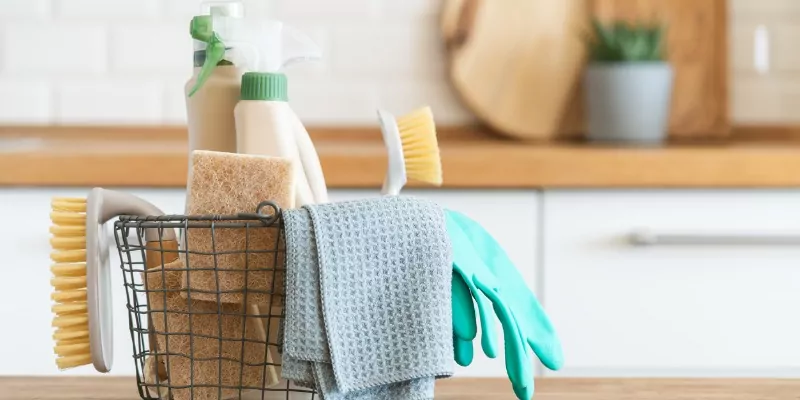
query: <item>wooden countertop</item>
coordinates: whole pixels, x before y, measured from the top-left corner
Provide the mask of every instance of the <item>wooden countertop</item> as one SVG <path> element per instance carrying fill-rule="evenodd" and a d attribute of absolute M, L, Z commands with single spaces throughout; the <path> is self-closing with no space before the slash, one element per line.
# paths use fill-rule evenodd
<path fill-rule="evenodd" d="M 545 378 L 537 380 L 534 400 L 726 400 L 784 400 L 800 398 L 800 380 L 762 379 L 578 379 Z M 49 400 L 139 400 L 135 379 L 114 377 L 90 377 L 24 378 L 0 377 L 0 399 L 17 400 L 28 399 Z M 466 379 L 462 378 L 437 381 L 436 400 L 516 400 L 506 379 Z M 285 394 L 274 398 L 285 399 Z"/>
<path fill-rule="evenodd" d="M 723 142 L 675 143 L 653 148 L 630 148 L 606 147 L 577 142 L 527 143 L 501 139 L 476 129 L 460 128 L 441 128 L 439 134 L 446 188 L 534 188 L 759 187 L 800 187 L 800 141 L 796 135 L 786 138 L 781 129 L 764 135 L 755 128 L 739 129 L 732 140 Z M 187 148 L 185 127 L 159 128 L 0 127 L 0 186 L 35 186 L 184 187 L 187 168 Z M 367 128 L 311 129 L 311 134 L 320 155 L 328 186 L 332 188 L 379 188 L 385 171 L 385 153 L 379 131 Z"/>

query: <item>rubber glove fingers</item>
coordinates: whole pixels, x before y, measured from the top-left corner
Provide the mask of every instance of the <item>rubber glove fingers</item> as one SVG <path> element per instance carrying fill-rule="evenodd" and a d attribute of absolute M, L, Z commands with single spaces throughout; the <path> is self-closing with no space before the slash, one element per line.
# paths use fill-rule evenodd
<path fill-rule="evenodd" d="M 563 367 L 564 361 L 564 357 L 561 344 L 557 336 L 553 335 L 541 340 L 543 338 L 531 337 L 527 337 L 527 342 L 544 366 L 549 369 L 555 371 Z"/>
<path fill-rule="evenodd" d="M 477 325 L 472 293 L 460 274 L 453 270 L 452 277 L 452 297 L 451 295 L 452 307 L 453 331 L 456 336 L 461 339 L 471 341 L 477 336 Z"/>
<path fill-rule="evenodd" d="M 454 359 L 459 366 L 466 367 L 472 363 L 474 355 L 473 344 L 471 340 L 463 340 L 459 338 L 455 334 L 453 335 L 454 349 Z"/>
<path fill-rule="evenodd" d="M 497 340 L 495 328 L 495 321 L 489 300 L 483 294 L 474 284 L 472 275 L 463 270 L 459 264 L 454 263 L 454 270 L 462 277 L 463 281 L 468 287 L 477 306 L 481 325 L 481 346 L 485 355 L 490 358 L 497 358 Z M 476 257 L 473 262 L 480 262 Z"/>
<path fill-rule="evenodd" d="M 533 388 L 534 383 L 533 378 L 532 363 L 528 357 L 527 346 L 522 337 L 516 320 L 513 314 L 504 301 L 493 288 L 493 287 L 474 277 L 473 282 L 478 289 L 491 301 L 494 309 L 503 327 L 504 337 L 505 356 L 507 374 L 513 386 L 519 388 Z"/>
<path fill-rule="evenodd" d="M 526 387 L 520 387 L 512 385 L 512 389 L 519 400 L 529 400 L 533 397 L 534 393 L 534 389 L 533 385 Z"/>

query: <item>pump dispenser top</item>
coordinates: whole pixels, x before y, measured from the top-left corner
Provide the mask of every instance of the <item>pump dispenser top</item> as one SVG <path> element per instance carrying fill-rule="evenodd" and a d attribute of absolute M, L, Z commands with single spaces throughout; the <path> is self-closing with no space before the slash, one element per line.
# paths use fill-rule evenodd
<path fill-rule="evenodd" d="M 321 58 L 321 50 L 306 36 L 277 20 L 268 20 L 250 23 L 240 31 L 243 35 L 238 43 L 246 42 L 249 46 L 239 46 L 240 61 L 247 71 L 242 75 L 240 100 L 234 111 L 236 124 L 237 152 L 244 154 L 253 154 L 282 157 L 292 160 L 295 177 L 295 206 L 327 202 L 327 190 L 318 157 L 307 131 L 288 103 L 288 78 L 281 70 L 292 64 Z"/>

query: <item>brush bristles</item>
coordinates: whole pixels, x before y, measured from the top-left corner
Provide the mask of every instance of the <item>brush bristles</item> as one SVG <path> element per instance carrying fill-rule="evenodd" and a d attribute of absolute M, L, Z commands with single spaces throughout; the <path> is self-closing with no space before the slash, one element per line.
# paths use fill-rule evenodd
<path fill-rule="evenodd" d="M 402 144 L 406 168 L 406 174 L 409 179 L 428 183 L 433 185 L 440 186 L 443 180 L 441 162 L 435 124 L 430 107 L 425 107 L 416 110 L 396 120 Z"/>
<path fill-rule="evenodd" d="M 54 302 L 51 310 L 54 314 L 52 325 L 56 330 L 52 337 L 55 342 L 54 351 L 57 356 L 56 363 L 59 369 L 73 368 L 91 363 L 90 345 L 86 287 L 86 232 L 85 228 L 86 216 L 86 200 L 74 198 L 54 198 L 51 203 L 51 220 L 53 224 L 50 228 L 51 237 L 50 242 L 53 251 L 50 257 L 54 263 L 50 268 L 52 273 L 51 284 L 54 288 L 51 298 Z"/>

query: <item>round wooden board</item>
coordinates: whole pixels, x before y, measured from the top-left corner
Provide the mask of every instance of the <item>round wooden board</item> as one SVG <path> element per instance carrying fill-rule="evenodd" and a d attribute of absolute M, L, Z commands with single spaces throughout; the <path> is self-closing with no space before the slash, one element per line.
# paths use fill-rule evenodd
<path fill-rule="evenodd" d="M 585 59 L 585 52 L 582 39 L 587 19 L 585 0 L 445 0 L 442 14 L 441 27 L 448 54 L 449 72 L 452 83 L 466 105 L 480 119 L 499 133 L 522 139 L 546 139 L 557 135 L 572 94 L 580 79 Z"/>

